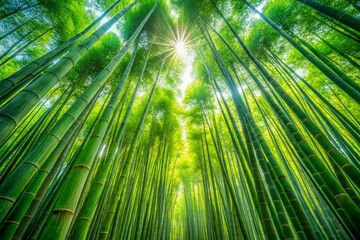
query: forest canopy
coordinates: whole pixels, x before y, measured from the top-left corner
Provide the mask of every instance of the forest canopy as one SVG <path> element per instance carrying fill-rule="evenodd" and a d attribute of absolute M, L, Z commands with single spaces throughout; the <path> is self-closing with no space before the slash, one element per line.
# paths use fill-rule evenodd
<path fill-rule="evenodd" d="M 0 239 L 268 239 L 360 239 L 360 73 L 360 1 L 352 0 L 87 0 L 0 0 Z"/>

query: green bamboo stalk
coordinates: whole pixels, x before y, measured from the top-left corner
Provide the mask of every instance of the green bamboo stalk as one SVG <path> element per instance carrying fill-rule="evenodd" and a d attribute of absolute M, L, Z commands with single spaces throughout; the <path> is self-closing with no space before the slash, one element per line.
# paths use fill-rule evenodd
<path fill-rule="evenodd" d="M 21 81 L 25 80 L 26 78 L 30 79 L 29 76 L 35 76 L 34 72 L 39 72 L 40 69 L 43 69 L 42 65 L 46 62 L 51 62 L 58 58 L 58 56 L 63 54 L 73 46 L 75 42 L 84 36 L 101 21 L 105 18 L 105 16 L 115 8 L 122 0 L 118 0 L 108 9 L 92 23 L 86 28 L 81 32 L 54 49 L 47 53 L 41 57 L 30 63 L 15 73 L 8 77 L 4 79 L 0 82 L 0 95 L 7 91 L 17 84 Z"/>
<path fill-rule="evenodd" d="M 53 27 L 44 31 L 44 32 L 37 36 L 35 38 L 30 40 L 26 43 L 19 47 L 14 51 L 12 52 L 10 56 L 0 63 L 0 67 L 1 67 L 11 60 L 15 57 L 21 52 L 27 48 L 29 46 L 34 43 L 39 39 L 45 35 L 49 32 L 55 28 Z M 4 56 L 5 58 L 5 54 L 1 56 L 0 57 L 1 60 Z"/>
<path fill-rule="evenodd" d="M 113 220 L 116 207 L 118 202 L 120 198 L 120 194 L 122 194 L 125 182 L 126 177 L 129 173 L 130 167 L 134 157 L 137 144 L 139 136 L 143 127 L 148 110 L 158 81 L 160 76 L 161 71 L 165 61 L 165 58 L 164 58 L 159 68 L 156 79 L 150 93 L 147 103 L 143 112 L 139 123 L 131 144 L 131 146 L 126 157 L 123 168 L 116 184 L 110 203 L 103 221 L 101 225 L 100 230 L 98 237 L 100 239 L 106 239 L 109 233 L 110 228 Z M 152 10 L 157 6 L 157 2 Z"/>
<path fill-rule="evenodd" d="M 33 28 L 28 31 L 28 32 L 23 35 L 14 43 L 4 52 L 0 55 L 0 60 L 1 60 L 7 56 L 9 54 L 15 49 L 16 51 L 16 47 L 22 43 L 22 42 L 26 40 L 26 38 L 32 34 L 36 29 L 37 28 Z M 0 63 L 3 64 L 3 62 Z"/>
<path fill-rule="evenodd" d="M 241 216 L 240 209 L 238 205 L 238 203 L 236 199 L 236 195 L 232 186 L 231 185 L 229 177 L 227 173 L 226 168 L 224 162 L 224 158 L 222 146 L 220 139 L 218 135 L 218 130 L 216 124 L 214 124 L 214 130 L 212 130 L 210 123 L 206 116 L 203 105 L 200 102 L 199 104 L 201 107 L 205 121 L 207 124 L 208 128 L 210 131 L 211 135 L 215 148 L 219 161 L 221 168 L 221 170 L 225 179 L 226 185 L 229 191 L 231 196 L 232 202 L 234 206 L 236 214 L 241 230 L 243 236 L 247 238 L 248 234 L 246 230 L 244 225 L 244 221 Z M 277 235 L 274 231 L 273 226 L 271 223 L 266 225 L 265 222 L 264 224 L 265 230 L 267 230 L 266 234 L 270 237 Z M 260 207 L 261 213 L 267 216 L 268 212 L 267 211 L 267 206 L 260 203 Z M 249 155 L 251 158 L 251 153 L 249 150 Z M 264 218 L 264 221 L 265 221 L 269 220 L 266 218 Z M 256 188 L 257 192 L 260 189 Z M 253 180 L 256 182 L 256 179 Z"/>
<path fill-rule="evenodd" d="M 50 158 L 55 159 L 55 160 L 48 160 L 39 170 L 33 178 L 9 212 L 4 220 L 0 226 L 0 230 L 4 239 L 11 239 L 20 225 L 20 222 L 26 213 L 35 197 L 40 197 L 36 194 L 40 191 L 44 194 L 48 187 L 51 183 L 52 177 L 58 171 L 60 166 L 63 162 L 62 161 L 65 156 L 64 152 L 69 150 L 70 146 L 68 143 L 75 140 L 80 129 L 79 128 L 81 124 L 92 108 L 95 102 L 93 99 L 91 104 L 82 112 L 78 119 L 71 127 L 51 154 Z M 26 230 L 26 226 L 22 228 L 21 232 L 24 232 Z M 52 167 L 51 162 L 56 161 L 56 163 Z M 101 92 L 99 90 L 98 94 Z"/>
<path fill-rule="evenodd" d="M 290 80 L 289 82 L 294 84 L 296 88 L 300 91 L 301 97 L 306 100 L 306 104 L 309 105 L 309 106 L 316 115 L 315 116 L 318 121 L 319 124 L 323 126 L 323 131 L 328 135 L 326 136 L 330 139 L 334 139 L 332 141 L 340 150 L 341 148 L 343 153 L 344 151 L 346 155 L 350 160 L 354 164 L 358 163 L 356 159 L 359 159 L 360 157 L 350 146 L 345 140 L 339 131 L 333 124 L 325 115 L 318 106 L 308 95 L 286 70 L 287 69 L 283 69 L 285 72 L 289 77 L 290 78 L 284 79 L 286 81 Z M 278 72 L 279 71 L 275 65 L 274 66 Z M 326 125 L 326 128 L 323 123 L 323 121 Z M 319 115 L 320 119 L 316 116 Z"/>
<path fill-rule="evenodd" d="M 55 200 L 59 197 L 60 190 L 63 183 L 68 173 L 74 164 L 75 160 L 79 154 L 80 150 L 85 146 L 89 139 L 96 125 L 99 120 L 102 113 L 105 108 L 109 98 L 110 98 L 111 94 L 109 94 L 104 101 L 100 110 L 89 131 L 82 142 L 79 148 L 75 149 L 70 155 L 68 163 L 66 167 L 62 173 L 55 176 L 49 176 L 44 180 L 49 180 L 49 177 L 54 178 L 53 182 L 54 182 L 46 192 L 41 192 L 41 189 L 37 192 L 36 197 L 33 202 L 28 211 L 34 214 L 33 219 L 29 226 L 24 235 L 28 236 L 28 239 L 37 239 L 40 233 L 42 228 L 47 220 L 51 210 L 55 204 Z M 96 95 L 91 101 L 96 101 L 98 96 Z M 40 208 L 38 210 L 33 208 Z M 100 89 L 98 93 L 102 90 Z M 66 156 L 62 156 L 65 158 Z"/>
<path fill-rule="evenodd" d="M 284 189 L 288 189 L 289 185 L 286 180 L 280 168 L 278 167 L 276 162 L 272 155 L 270 150 L 264 140 L 261 133 L 252 119 L 250 114 L 246 111 L 245 115 L 248 120 L 251 124 L 251 129 L 255 131 L 255 135 L 259 138 L 261 145 L 267 156 L 269 156 L 272 161 L 273 166 L 271 170 L 278 176 L 274 179 L 280 180 L 280 182 L 284 188 Z M 303 212 L 303 211 L 299 205 L 297 200 L 292 191 L 286 191 L 291 201 L 289 200 L 293 207 L 296 211 L 297 215 L 300 219 L 300 220 L 303 225 L 305 234 L 310 237 L 313 237 L 313 232 Z M 226 68 L 221 60 L 215 47 L 212 43 L 211 45 L 214 52 L 215 57 L 223 73 L 226 80 L 229 81 L 232 79 Z M 237 90 L 236 85 L 235 87 L 232 80 L 229 84 L 229 89 L 233 92 L 232 95 L 235 102 L 244 106 Z M 242 110 L 238 110 L 239 112 L 239 116 L 241 120 Z M 251 76 L 256 78 L 251 71 L 248 72 Z M 277 181 L 275 181 L 277 187 L 282 188 L 277 183 Z M 245 108 L 240 106 L 239 109 L 243 109 Z M 247 140 L 250 142 L 252 140 Z M 298 232 L 301 233 L 301 230 Z M 239 61 L 242 59 L 238 59 Z M 247 71 L 249 70 L 246 68 Z M 243 61 L 240 62 L 243 63 Z"/>
<path fill-rule="evenodd" d="M 70 108 L 49 132 L 38 145 L 36 149 L 33 150 L 3 183 L 0 187 L 0 219 L 1 221 L 8 210 L 25 187 L 29 181 L 43 163 L 46 158 L 56 146 L 71 125 L 77 118 L 81 112 L 87 105 L 95 95 L 98 90 L 102 87 L 112 73 L 116 68 L 134 40 L 137 37 L 150 15 L 149 14 L 144 20 L 140 26 L 136 30 L 125 45 L 114 58 L 97 77 L 91 85 L 86 90 L 75 102 Z M 17 183 L 15 188 L 13 183 Z"/>
<path fill-rule="evenodd" d="M 0 20 L 2 20 L 17 13 L 24 11 L 42 4 L 41 2 L 36 3 L 32 5 L 31 5 L 26 1 L 16 9 L 12 11 L 2 15 L 1 17 L 0 15 Z M 27 5 L 29 6 L 24 6 Z"/>
<path fill-rule="evenodd" d="M 351 28 L 360 32 L 360 20 L 348 14 L 329 6 L 314 0 L 296 0 L 308 6 L 325 15 Z"/>
<path fill-rule="evenodd" d="M 312 14 L 310 14 L 308 15 L 314 19 L 315 19 L 331 29 L 344 36 L 354 41 L 359 43 L 360 42 L 359 35 L 355 34 L 353 33 L 355 32 L 349 32 L 348 30 L 340 29 L 338 29 L 342 27 L 334 23 L 336 22 L 330 21 L 331 23 L 331 24 L 319 18 L 318 18 Z M 325 15 L 322 16 L 326 17 Z M 334 24 L 335 26 L 331 25 Z M 329 20 L 331 19 L 327 19 Z"/>
<path fill-rule="evenodd" d="M 272 86 L 290 108 L 309 131 L 326 152 L 351 179 L 356 185 L 360 186 L 360 177 L 357 177 L 360 173 L 351 162 L 340 153 L 323 133 L 297 105 L 281 87 L 271 76 L 258 61 L 242 41 L 228 21 L 224 18 L 227 24 L 247 54 L 255 64 L 260 71 L 264 74 L 265 78 Z M 344 209 L 354 225 L 359 219 L 360 214 L 353 214 L 356 212 L 360 211 L 353 203 L 347 194 L 342 189 L 338 182 L 334 181 L 331 190 L 335 190 L 334 186 L 338 186 L 334 192 L 333 199 L 337 201 Z M 283 113 L 279 113 L 279 116 L 284 116 L 280 119 L 286 120 L 285 125 L 294 134 L 295 138 L 301 143 L 300 146 L 306 151 L 308 156 L 317 159 L 316 155 L 312 153 L 311 149 L 299 134 L 297 134 L 298 130 L 294 127 L 293 123 L 289 122 Z M 318 159 L 316 165 L 314 164 L 323 175 L 329 174 L 325 179 L 329 178 L 335 180 L 326 169 L 320 159 Z M 258 86 L 266 96 L 266 91 L 259 82 Z M 272 102 L 271 98 L 268 98 L 268 102 Z M 275 108 L 276 104 L 270 104 Z M 239 56 L 234 55 L 238 59 L 239 61 Z M 252 78 L 255 80 L 258 78 Z"/>
<path fill-rule="evenodd" d="M 14 234 L 13 238 L 19 239 L 23 238 L 24 235 L 30 224 L 33 219 L 36 212 L 39 208 L 39 206 L 49 188 L 54 182 L 56 175 L 59 171 L 60 164 L 63 164 L 64 159 L 69 155 L 70 155 L 70 151 L 77 137 L 85 122 L 84 120 L 88 117 L 93 107 L 96 102 L 97 96 L 101 94 L 102 89 L 98 91 L 97 95 L 91 102 L 89 106 L 84 110 L 82 114 L 79 118 L 78 121 L 73 124 L 72 128 L 76 128 L 77 123 L 79 125 L 69 140 L 65 137 L 61 140 L 64 142 L 67 142 L 66 145 L 59 156 L 55 164 L 50 171 L 41 185 L 39 189 L 33 197 L 33 200 L 30 205 L 22 219 L 15 233 Z M 54 151 L 51 157 L 57 157 L 57 149 L 62 147 L 60 143 Z M 46 164 L 41 168 L 46 169 Z M 69 129 L 68 132 L 72 132 L 72 129 Z"/>
<path fill-rule="evenodd" d="M 70 70 L 105 33 L 110 27 L 114 24 L 137 3 L 136 1 L 125 8 L 87 38 L 84 42 L 80 44 L 73 50 L 65 56 L 58 62 L 46 70 L 42 75 L 29 85 L 1 108 L 0 113 L 0 125 L 3 126 L 0 131 L 0 145 L 4 140 L 17 125 L 21 120 L 44 95 Z"/>
<path fill-rule="evenodd" d="M 298 79 L 308 87 L 332 112 L 336 115 L 338 120 L 342 123 L 353 137 L 358 141 L 360 141 L 360 137 L 358 131 L 355 131 L 359 128 L 358 127 L 336 108 L 331 103 L 303 78 L 298 74 L 291 68 L 280 59 L 275 57 L 277 56 L 270 52 L 273 57 L 276 58 L 279 63 L 279 65 L 283 67 L 290 72 L 295 75 L 297 79 Z"/>
<path fill-rule="evenodd" d="M 294 47 L 307 59 L 315 66 L 321 71 L 332 81 L 347 94 L 352 98 L 358 103 L 360 104 L 360 93 L 346 82 L 323 63 L 317 59 L 315 56 L 310 53 L 298 43 L 294 39 L 271 20 L 255 8 L 251 3 L 246 0 L 242 1 L 251 8 L 255 12 L 260 15 L 263 20 L 265 21 L 275 30 L 283 37 Z M 220 11 L 218 11 L 222 16 L 224 20 L 232 31 L 235 33 L 235 31 L 224 17 Z"/>
<path fill-rule="evenodd" d="M 94 216 L 95 210 L 102 193 L 110 169 L 115 159 L 116 155 L 115 156 L 116 151 L 120 151 L 119 147 L 120 143 L 125 131 L 126 124 L 130 115 L 131 110 L 136 96 L 139 85 L 146 67 L 147 60 L 150 52 L 150 47 L 149 49 L 141 71 L 140 76 L 134 90 L 133 94 L 129 103 L 127 109 L 120 126 L 115 136 L 115 138 L 109 149 L 108 158 L 98 171 L 94 181 L 92 184 L 88 194 L 84 203 L 80 211 L 76 221 L 70 238 L 77 239 L 85 239 L 92 220 Z"/>
<path fill-rule="evenodd" d="M 351 64 L 358 69 L 360 69 L 360 64 L 359 64 L 350 57 L 344 52 L 338 49 L 337 47 L 330 43 L 326 40 L 317 34 L 315 33 L 313 33 L 316 37 L 320 39 L 323 43 L 336 53 L 344 58 Z"/>
<path fill-rule="evenodd" d="M 87 143 L 81 151 L 68 175 L 65 180 L 60 195 L 55 204 L 48 222 L 43 229 L 39 239 L 47 239 L 52 236 L 56 236 L 60 238 L 65 238 L 69 230 L 71 222 L 84 186 L 91 168 L 93 167 L 93 162 L 100 147 L 106 131 L 110 127 L 109 122 L 114 111 L 115 106 L 119 99 L 125 82 L 128 75 L 134 62 L 137 50 L 137 48 L 135 48 L 133 55 L 120 80 L 113 92 L 109 102 Z"/>
<path fill-rule="evenodd" d="M 297 38 L 300 42 L 302 44 L 306 47 L 316 56 L 322 61 L 333 71 L 340 77 L 343 79 L 350 85 L 355 89 L 358 91 L 360 91 L 360 86 L 352 79 L 348 76 L 331 62 L 330 60 L 317 50 L 313 46 L 302 39 L 298 36 L 296 36 L 296 40 Z"/>
<path fill-rule="evenodd" d="M 35 19 L 39 17 L 39 15 L 38 15 L 36 16 L 35 16 L 29 19 L 23 23 L 11 30 L 2 36 L 0 36 L 0 41 L 5 38 L 9 36 L 13 33 L 17 31 L 23 27 L 24 26 L 28 24 L 34 20 Z"/>

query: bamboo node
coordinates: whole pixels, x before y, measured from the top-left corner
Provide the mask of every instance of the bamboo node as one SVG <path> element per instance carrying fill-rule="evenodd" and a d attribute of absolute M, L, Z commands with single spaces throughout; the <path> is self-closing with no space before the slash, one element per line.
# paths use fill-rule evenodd
<path fill-rule="evenodd" d="M 315 139 L 316 139 L 320 136 L 324 134 L 323 133 L 319 133 L 315 135 Z"/>
<path fill-rule="evenodd" d="M 49 71 L 44 72 L 47 73 L 48 73 L 56 77 L 57 79 L 58 82 L 60 80 L 58 76 L 56 74 Z"/>
<path fill-rule="evenodd" d="M 300 121 L 303 123 L 309 119 L 307 117 L 303 119 Z"/>
<path fill-rule="evenodd" d="M 317 156 L 313 153 L 307 156 L 310 160 L 311 157 Z"/>
<path fill-rule="evenodd" d="M 293 136 L 298 135 L 300 135 L 299 131 L 294 131 L 292 134 Z M 295 139 L 296 139 L 296 138 L 295 137 Z"/>
<path fill-rule="evenodd" d="M 56 136 L 50 132 L 49 131 L 48 135 L 53 137 L 57 139 L 58 142 L 60 142 L 60 139 Z"/>
<path fill-rule="evenodd" d="M 99 120 L 105 121 L 105 122 L 109 123 L 109 120 L 106 118 L 100 118 Z"/>
<path fill-rule="evenodd" d="M 33 163 L 28 161 L 25 161 L 22 163 L 31 165 L 34 166 L 38 171 L 39 169 L 39 167 Z"/>
<path fill-rule="evenodd" d="M 338 18 L 339 23 L 343 17 L 347 15 L 346 13 L 345 13 L 341 15 L 340 18 Z M 356 3 L 355 2 L 355 4 L 356 4 Z"/>
<path fill-rule="evenodd" d="M 88 106 L 88 101 L 83 97 L 81 96 L 77 98 L 84 100 L 84 101 Z"/>
<path fill-rule="evenodd" d="M 73 66 L 75 66 L 75 62 L 70 58 L 66 56 L 65 56 L 62 58 L 70 60 L 72 62 Z"/>
<path fill-rule="evenodd" d="M 9 198 L 2 196 L 0 196 L 0 199 L 3 199 L 12 203 L 16 203 L 14 202 L 16 201 Z"/>
<path fill-rule="evenodd" d="M 16 120 L 16 119 L 9 115 L 2 113 L 0 113 L 0 115 L 2 115 L 8 118 L 14 122 L 16 126 L 18 124 Z"/>
<path fill-rule="evenodd" d="M 326 169 L 325 169 L 321 171 L 320 170 L 319 174 L 330 172 Z"/>
<path fill-rule="evenodd" d="M 96 31 L 92 34 L 94 35 L 99 39 L 102 37 L 98 35 L 97 31 Z"/>
<path fill-rule="evenodd" d="M 107 70 L 110 74 L 112 71 L 106 67 L 102 70 Z"/>
<path fill-rule="evenodd" d="M 26 194 L 30 195 L 35 196 L 35 194 L 30 192 L 24 192 L 24 194 Z"/>
<path fill-rule="evenodd" d="M 82 43 L 78 45 L 78 47 L 82 47 L 86 48 L 87 52 L 89 49 L 84 43 Z"/>
<path fill-rule="evenodd" d="M 74 169 L 81 168 L 79 169 L 84 168 L 88 170 L 89 170 L 91 169 L 87 166 L 83 164 L 75 166 L 74 165 Z"/>
<path fill-rule="evenodd" d="M 74 211 L 68 209 L 62 208 L 57 209 L 53 210 L 54 215 L 55 214 L 66 213 L 70 213 L 72 216 L 74 213 Z"/>
<path fill-rule="evenodd" d="M 334 196 L 334 199 L 337 199 L 339 197 L 348 197 L 350 196 L 346 193 L 340 193 L 342 194 L 338 194 Z"/>
<path fill-rule="evenodd" d="M 43 172 L 47 174 L 49 173 L 49 171 L 44 169 L 39 169 L 39 172 Z"/>
<path fill-rule="evenodd" d="M 326 152 L 329 153 L 333 151 L 337 151 L 335 150 L 337 149 L 333 148 L 328 151 Z"/>
<path fill-rule="evenodd" d="M 99 139 L 102 140 L 102 137 L 96 134 L 92 134 L 91 138 L 92 137 L 94 137 Z"/>
<path fill-rule="evenodd" d="M 6 220 L 2 223 L 5 223 L 12 224 L 19 225 L 19 222 Z"/>
<path fill-rule="evenodd" d="M 285 178 L 285 176 L 283 175 L 278 177 L 279 180 Z"/>
<path fill-rule="evenodd" d="M 306 141 L 303 139 L 296 142 L 299 144 L 299 145 L 303 143 L 304 142 Z M 301 151 L 296 151 L 298 152 L 302 151 L 300 150 Z"/>
<path fill-rule="evenodd" d="M 102 87 L 102 84 L 97 81 L 93 81 L 92 84 L 96 83 L 96 85 L 97 83 L 99 87 Z M 108 71 L 109 71 L 109 70 L 108 69 Z"/>
<path fill-rule="evenodd" d="M 101 182 L 97 181 L 95 183 L 99 185 L 104 186 L 105 184 Z"/>
<path fill-rule="evenodd" d="M 37 61 L 39 59 L 36 60 L 31 63 L 33 64 L 34 63 L 38 65 L 39 67 L 40 63 Z"/>
<path fill-rule="evenodd" d="M 64 113 L 69 116 L 74 120 L 72 121 L 76 121 L 76 118 L 74 116 L 67 112 L 68 113 Z"/>
<path fill-rule="evenodd" d="M 353 165 L 350 163 L 348 163 L 344 165 L 340 168 L 343 169 L 344 171 L 344 169 L 349 167 Z"/>

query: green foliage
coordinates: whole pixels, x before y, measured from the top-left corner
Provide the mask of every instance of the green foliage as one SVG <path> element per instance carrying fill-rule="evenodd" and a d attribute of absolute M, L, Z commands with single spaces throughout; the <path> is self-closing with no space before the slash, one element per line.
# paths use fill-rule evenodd
<path fill-rule="evenodd" d="M 125 23 L 123 27 L 123 35 L 124 39 L 128 39 L 132 34 L 137 27 L 147 14 L 152 7 L 153 7 L 156 2 L 156 0 L 153 0 L 149 1 L 144 1 L 139 4 L 135 10 L 134 9 L 131 15 L 126 15 L 125 18 Z M 154 23 L 159 15 L 161 16 L 161 14 L 158 14 L 162 5 L 161 5 L 157 7 L 157 8 L 148 21 L 143 29 L 143 31 L 151 31 L 151 27 L 155 26 L 155 24 Z M 159 23 L 161 22 L 156 22 Z"/>
<path fill-rule="evenodd" d="M 93 19 L 93 16 L 89 16 L 87 12 L 86 14 L 84 11 L 86 5 L 86 1 L 74 1 L 68 0 L 66 1 L 48 0 L 43 2 L 43 6 L 46 10 L 45 12 L 52 20 L 55 27 L 56 25 L 56 30 L 59 34 L 60 40 L 58 41 L 62 42 L 69 39 L 77 33 L 81 32 L 90 22 L 90 19 Z"/>
<path fill-rule="evenodd" d="M 132 0 L 124 0 L 90 31 L 73 41 L 67 41 L 83 31 L 102 12 L 114 4 L 115 0 L 70 1 L 50 0 L 42 2 L 32 9 L 16 12 L 0 21 L 0 54 L 10 49 L 4 59 L 49 28 L 53 30 L 18 53 L 0 69 L 0 217 L 0 232 L 3 239 L 43 238 L 98 239 L 254 239 L 354 239 L 360 236 L 356 223 L 360 222 L 359 179 L 359 107 L 356 101 L 360 73 L 359 34 L 334 19 L 318 14 L 319 9 L 307 7 L 298 1 L 272 0 L 195 0 L 139 0 L 105 32 L 95 30 L 130 4 Z M 320 1 L 353 16 L 357 13 L 352 1 Z M 34 4 L 38 2 L 5 1 L 0 18 L 23 4 Z M 157 6 L 137 37 L 131 41 L 131 37 L 157 2 Z M 186 37 L 185 46 L 178 46 L 182 36 Z M 28 20 L 32 20 L 12 33 L 8 33 Z M 259 16 L 253 7 L 257 7 L 265 16 Z M 343 90 L 352 85 L 352 94 Z M 24 35 L 33 29 L 32 33 L 19 42 Z"/>

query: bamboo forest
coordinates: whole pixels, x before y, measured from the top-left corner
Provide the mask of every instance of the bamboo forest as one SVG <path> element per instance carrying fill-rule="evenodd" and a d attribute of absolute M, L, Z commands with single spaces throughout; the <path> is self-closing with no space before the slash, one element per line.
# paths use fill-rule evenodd
<path fill-rule="evenodd" d="M 249 240 L 360 239 L 360 1 L 354 0 L 0 0 L 0 240 L 34 239 L 53 240 L 57 239 L 196 240 L 244 239 Z"/>

